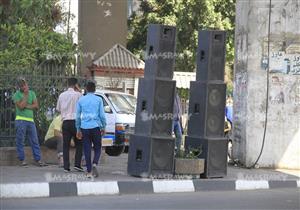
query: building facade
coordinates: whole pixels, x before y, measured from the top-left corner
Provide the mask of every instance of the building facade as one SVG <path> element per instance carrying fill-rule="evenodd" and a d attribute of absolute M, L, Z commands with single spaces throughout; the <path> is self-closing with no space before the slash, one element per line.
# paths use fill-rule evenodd
<path fill-rule="evenodd" d="M 126 46 L 127 26 L 127 12 L 128 8 L 126 0 L 79 0 L 78 13 L 78 34 L 79 44 L 82 50 L 82 54 L 79 59 L 80 66 L 78 66 L 80 72 L 82 76 L 90 76 L 89 73 L 90 73 L 87 67 L 91 65 L 94 60 L 98 58 L 102 55 L 113 46 L 117 43 Z"/>

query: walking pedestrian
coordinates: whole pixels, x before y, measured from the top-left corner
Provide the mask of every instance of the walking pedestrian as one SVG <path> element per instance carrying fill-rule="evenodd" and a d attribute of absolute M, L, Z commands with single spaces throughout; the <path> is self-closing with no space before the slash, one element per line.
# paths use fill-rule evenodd
<path fill-rule="evenodd" d="M 70 172 L 70 165 L 69 154 L 70 144 L 72 137 L 74 140 L 76 152 L 75 150 L 75 161 L 74 170 L 84 172 L 83 168 L 81 167 L 82 151 L 82 141 L 76 137 L 76 129 L 75 125 L 76 111 L 76 105 L 79 99 L 82 95 L 78 89 L 78 80 L 75 78 L 68 78 L 68 89 L 60 94 L 57 104 L 56 110 L 60 112 L 63 123 L 62 122 L 63 145 L 63 163 L 65 172 Z"/>
<path fill-rule="evenodd" d="M 87 94 L 81 98 L 79 100 L 77 104 L 76 117 L 77 138 L 82 138 L 86 163 L 87 171 L 87 177 L 89 178 L 98 176 L 98 172 L 96 167 L 99 161 L 101 153 L 101 139 L 105 132 L 106 121 L 103 104 L 101 97 L 94 95 L 95 89 L 95 82 L 89 81 L 86 86 Z M 94 149 L 94 157 L 91 163 L 91 152 L 92 144 Z"/>
<path fill-rule="evenodd" d="M 16 106 L 16 116 L 15 120 L 16 136 L 16 145 L 18 158 L 21 166 L 26 166 L 28 165 L 25 159 L 24 146 L 24 142 L 26 134 L 27 134 L 29 142 L 31 146 L 34 159 L 39 166 L 45 166 L 46 164 L 41 161 L 41 152 L 37 132 L 36 127 L 34 122 L 34 118 L 33 111 L 38 109 L 38 103 L 36 95 L 34 91 L 29 89 L 27 81 L 23 78 L 17 78 L 17 85 L 18 89 L 13 96 L 13 100 Z"/>

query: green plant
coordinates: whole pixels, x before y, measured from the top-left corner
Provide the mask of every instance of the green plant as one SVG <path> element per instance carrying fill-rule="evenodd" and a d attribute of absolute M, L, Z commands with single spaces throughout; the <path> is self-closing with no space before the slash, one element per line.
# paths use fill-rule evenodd
<path fill-rule="evenodd" d="M 196 148 L 192 148 L 190 147 L 186 150 L 181 150 L 177 153 L 176 157 L 178 158 L 189 159 L 199 159 L 201 154 L 202 154 L 202 146 L 200 146 Z"/>

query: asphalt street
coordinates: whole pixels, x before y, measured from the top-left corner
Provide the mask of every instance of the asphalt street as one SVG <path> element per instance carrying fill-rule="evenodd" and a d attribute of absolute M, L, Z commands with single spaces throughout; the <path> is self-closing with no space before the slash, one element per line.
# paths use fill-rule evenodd
<path fill-rule="evenodd" d="M 35 209 L 40 210 L 45 209 L 49 210 L 64 209 L 118 209 L 274 209 L 300 209 L 300 189 L 293 189 L 260 190 L 246 191 L 218 191 L 208 192 L 161 194 L 124 195 L 118 196 L 97 196 L 75 197 L 44 198 L 26 199 L 1 199 L 1 210 L 12 209 Z"/>

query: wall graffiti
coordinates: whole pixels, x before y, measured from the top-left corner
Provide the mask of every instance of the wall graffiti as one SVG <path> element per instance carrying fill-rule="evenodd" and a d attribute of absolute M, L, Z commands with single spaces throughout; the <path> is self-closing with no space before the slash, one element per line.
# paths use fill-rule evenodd
<path fill-rule="evenodd" d="M 286 53 L 282 51 L 277 51 L 279 52 L 272 52 L 270 58 L 270 73 L 280 73 L 296 75 L 300 75 L 300 54 L 286 54 Z M 263 57 L 262 66 L 263 68 L 267 68 L 267 62 L 268 64 L 267 57 Z"/>
<path fill-rule="evenodd" d="M 240 73 L 236 73 L 236 75 L 235 82 L 236 80 L 235 87 L 234 98 L 236 99 L 235 102 L 235 109 L 240 110 L 242 110 L 244 107 L 246 103 L 245 102 L 246 95 L 247 89 L 247 74 L 244 72 Z"/>
<path fill-rule="evenodd" d="M 269 43 L 270 45 L 270 54 L 269 67 L 270 73 L 278 73 L 294 75 L 300 75 L 300 40 L 299 38 L 291 37 L 290 39 L 286 38 L 286 40 L 282 40 L 279 35 L 274 35 L 271 37 L 271 41 L 272 42 L 268 43 L 266 39 L 264 40 L 263 45 L 263 53 L 261 62 L 261 66 L 263 69 L 267 69 L 268 65 L 268 58 L 267 53 L 268 45 Z"/>
<path fill-rule="evenodd" d="M 288 98 L 290 102 L 291 100 L 291 104 L 292 103 L 296 106 L 300 106 L 300 79 L 296 80 L 294 83 L 293 82 L 289 88 L 288 93 Z"/>
<path fill-rule="evenodd" d="M 284 104 L 285 102 L 284 98 L 284 94 L 281 90 L 281 92 L 273 96 L 269 96 L 271 97 L 269 99 L 271 104 L 275 105 Z"/>
<path fill-rule="evenodd" d="M 276 76 L 272 76 L 271 81 L 272 85 L 275 86 L 282 86 L 284 84 L 284 80 L 283 77 Z"/>

